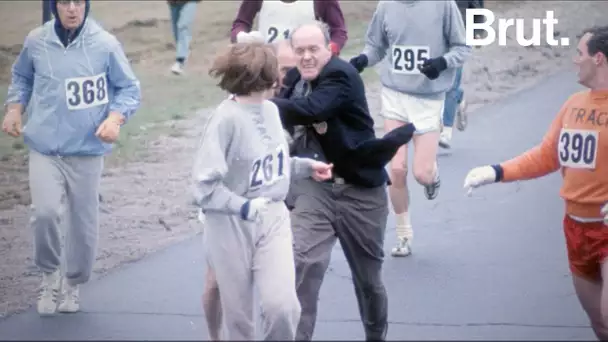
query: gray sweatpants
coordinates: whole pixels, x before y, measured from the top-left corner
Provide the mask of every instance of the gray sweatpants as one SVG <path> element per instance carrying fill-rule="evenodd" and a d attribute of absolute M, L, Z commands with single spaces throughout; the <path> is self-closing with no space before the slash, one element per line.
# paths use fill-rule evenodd
<path fill-rule="evenodd" d="M 77 156 L 69 157 L 47 156 L 31 150 L 29 156 L 29 183 L 33 210 L 31 222 L 34 233 L 35 263 L 44 273 L 51 273 L 60 268 L 62 253 L 62 236 L 60 225 L 65 220 L 66 227 L 65 244 L 65 277 L 71 285 L 83 284 L 89 280 L 95 259 L 98 234 L 99 188 L 104 162 L 102 156 Z M 65 214 L 62 218 L 62 207 Z"/>
<path fill-rule="evenodd" d="M 247 222 L 235 216 L 207 213 L 205 233 L 203 237 L 205 249 L 209 264 L 215 272 L 219 289 L 227 340 L 255 340 L 254 300 L 255 288 L 259 296 L 265 340 L 294 340 L 301 309 L 295 290 L 295 270 L 292 246 L 292 236 L 289 213 L 283 202 L 272 203 L 261 215 L 261 223 Z"/>
<path fill-rule="evenodd" d="M 348 184 L 330 183 L 321 183 L 310 180 L 300 180 L 293 188 L 294 207 L 291 212 L 294 241 L 297 293 L 303 309 L 298 327 L 296 339 L 311 341 L 316 323 L 318 296 L 325 274 L 330 262 L 331 252 L 337 240 L 339 240 L 350 268 L 352 275 L 354 288 L 367 340 L 384 340 L 387 332 L 388 307 L 387 296 L 382 277 L 384 237 L 388 214 L 388 200 L 385 186 L 374 188 L 360 188 Z"/>

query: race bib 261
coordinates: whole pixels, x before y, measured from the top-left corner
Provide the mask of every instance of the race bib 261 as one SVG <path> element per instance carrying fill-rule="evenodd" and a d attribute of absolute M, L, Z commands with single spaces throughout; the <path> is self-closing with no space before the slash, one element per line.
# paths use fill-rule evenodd
<path fill-rule="evenodd" d="M 430 59 L 430 48 L 427 46 L 415 46 L 393 45 L 391 49 L 392 57 L 392 72 L 398 74 L 415 75 L 420 74 L 419 68 L 426 60 Z"/>
<path fill-rule="evenodd" d="M 107 104 L 108 102 L 108 97 L 106 77 L 106 73 L 102 73 L 94 76 L 71 78 L 65 80 L 65 85 L 66 105 L 69 110 L 80 110 Z"/>
<path fill-rule="evenodd" d="M 565 167 L 584 169 L 594 169 L 596 164 L 597 150 L 598 146 L 599 132 L 594 130 L 568 129 L 563 128 L 560 133 L 558 147 L 558 154 L 561 165 Z"/>
<path fill-rule="evenodd" d="M 285 177 L 286 172 L 285 167 L 285 159 L 287 155 L 282 145 L 281 144 L 274 152 L 270 153 L 259 159 L 255 160 L 250 170 L 250 189 L 255 189 L 264 186 L 270 185 Z"/>

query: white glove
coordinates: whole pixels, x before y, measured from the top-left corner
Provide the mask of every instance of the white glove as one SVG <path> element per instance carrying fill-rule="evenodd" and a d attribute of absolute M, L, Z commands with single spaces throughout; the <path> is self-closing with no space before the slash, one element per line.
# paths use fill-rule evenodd
<path fill-rule="evenodd" d="M 607 225 L 608 225 L 608 203 L 606 203 L 601 210 L 601 213 L 604 214 L 604 224 Z"/>
<path fill-rule="evenodd" d="M 241 218 L 248 221 L 257 221 L 260 212 L 264 210 L 270 201 L 271 200 L 266 198 L 260 197 L 247 201 L 241 209 Z"/>
<path fill-rule="evenodd" d="M 248 33 L 246 32 L 242 31 L 237 34 L 236 39 L 238 43 L 264 43 L 265 41 L 263 34 L 259 31 L 252 31 Z"/>
<path fill-rule="evenodd" d="M 482 166 L 470 170 L 465 179 L 464 186 L 468 193 L 469 197 L 472 193 L 473 188 L 476 188 L 483 185 L 494 183 L 496 180 L 496 172 L 493 167 L 489 166 Z"/>

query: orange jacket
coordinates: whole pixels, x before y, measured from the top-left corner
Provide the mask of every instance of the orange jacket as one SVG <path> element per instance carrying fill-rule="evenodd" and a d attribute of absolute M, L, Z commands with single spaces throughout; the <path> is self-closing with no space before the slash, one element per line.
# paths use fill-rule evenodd
<path fill-rule="evenodd" d="M 569 98 L 563 106 L 540 144 L 521 155 L 505 162 L 500 165 L 503 171 L 501 182 L 507 182 L 530 179 L 540 177 L 561 169 L 563 180 L 560 195 L 566 202 L 566 213 L 572 215 L 587 218 L 601 218 L 600 207 L 608 201 L 608 90 L 591 91 L 589 90 L 576 93 Z"/>

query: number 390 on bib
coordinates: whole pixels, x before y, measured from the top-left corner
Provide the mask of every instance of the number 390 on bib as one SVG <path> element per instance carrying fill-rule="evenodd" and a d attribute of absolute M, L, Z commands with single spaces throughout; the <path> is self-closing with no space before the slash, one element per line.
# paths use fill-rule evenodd
<path fill-rule="evenodd" d="M 594 169 L 596 164 L 597 150 L 598 144 L 599 132 L 592 130 L 566 129 L 562 129 L 559 136 L 558 155 L 561 165 L 566 167 L 584 169 Z"/>
<path fill-rule="evenodd" d="M 80 110 L 107 104 L 108 102 L 108 97 L 106 77 L 106 72 L 98 75 L 86 77 L 70 78 L 65 80 L 65 87 L 66 105 L 69 110 Z"/>

